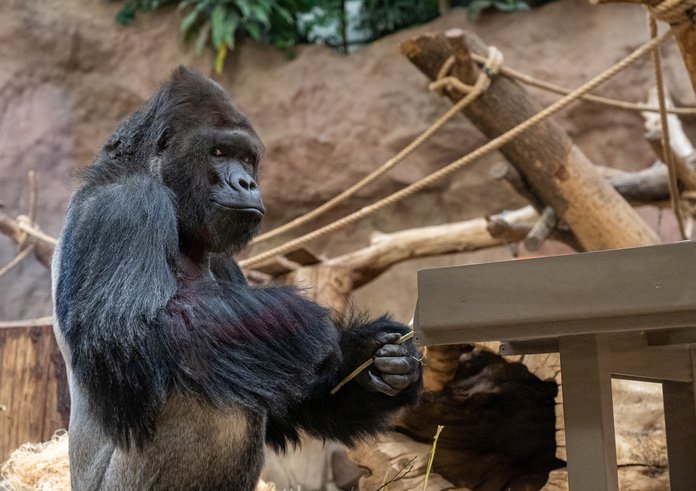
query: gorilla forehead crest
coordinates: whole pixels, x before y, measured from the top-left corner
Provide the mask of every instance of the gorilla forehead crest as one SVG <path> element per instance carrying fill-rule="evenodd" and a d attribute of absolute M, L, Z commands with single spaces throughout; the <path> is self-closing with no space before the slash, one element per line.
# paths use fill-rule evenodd
<path fill-rule="evenodd" d="M 228 129 L 243 129 L 260 141 L 251 124 L 246 117 L 234 104 L 220 84 L 194 70 L 184 66 L 180 66 L 174 70 L 169 81 L 165 82 L 156 94 L 146 101 L 140 109 L 121 123 L 114 133 L 108 138 L 103 150 L 109 155 L 116 157 L 120 164 L 133 158 L 141 160 L 150 156 L 158 150 L 152 145 L 162 143 L 162 136 L 166 134 L 182 134 L 194 128 L 209 127 Z"/>
<path fill-rule="evenodd" d="M 181 66 L 174 70 L 170 80 L 161 89 L 155 98 L 159 98 L 159 113 L 181 125 L 206 125 L 223 128 L 238 127 L 254 131 L 245 115 L 236 108 L 228 95 L 220 84 L 196 71 L 186 67 Z"/>

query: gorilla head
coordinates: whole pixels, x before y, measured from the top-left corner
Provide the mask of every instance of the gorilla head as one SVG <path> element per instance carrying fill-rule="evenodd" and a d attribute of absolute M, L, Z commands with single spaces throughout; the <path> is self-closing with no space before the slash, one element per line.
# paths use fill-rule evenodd
<path fill-rule="evenodd" d="M 171 78 L 141 109 L 123 123 L 107 143 L 103 152 L 111 153 L 111 163 L 118 162 L 121 166 L 130 161 L 131 173 L 133 166 L 148 163 L 146 171 L 157 175 L 174 194 L 181 250 L 195 257 L 204 255 L 208 252 L 235 252 L 243 248 L 258 230 L 265 212 L 257 182 L 259 162 L 263 153 L 263 144 L 246 117 L 236 108 L 220 85 L 197 72 L 184 67 L 175 70 Z"/>
<path fill-rule="evenodd" d="M 263 151 L 263 145 L 247 118 L 235 108 L 224 90 L 212 80 L 186 68 L 179 68 L 160 92 L 162 104 L 159 109 L 166 117 L 166 124 L 158 125 L 160 132 L 156 141 L 156 151 L 159 157 L 159 171 L 164 182 L 176 195 L 179 231 L 182 242 L 196 249 L 201 248 L 211 252 L 242 249 L 257 231 L 265 212 L 257 182 L 259 162 Z"/>

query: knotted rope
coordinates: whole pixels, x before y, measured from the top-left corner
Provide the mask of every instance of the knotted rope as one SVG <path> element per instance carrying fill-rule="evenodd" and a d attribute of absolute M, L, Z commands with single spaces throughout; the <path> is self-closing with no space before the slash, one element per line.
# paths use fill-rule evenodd
<path fill-rule="evenodd" d="M 492 45 L 488 49 L 488 56 L 485 61 L 474 85 L 470 85 L 463 82 L 457 78 L 449 75 L 456 61 L 455 56 L 450 56 L 443 64 L 438 72 L 436 80 L 429 84 L 429 90 L 444 95 L 444 90 L 452 91 L 456 90 L 472 100 L 485 91 L 490 85 L 494 77 L 500 72 L 504 59 L 502 52 Z"/>
<path fill-rule="evenodd" d="M 654 19 L 666 22 L 673 25 L 681 23 L 688 20 L 692 22 L 696 21 L 696 0 L 654 0 L 648 2 L 647 7 L 651 15 Z"/>

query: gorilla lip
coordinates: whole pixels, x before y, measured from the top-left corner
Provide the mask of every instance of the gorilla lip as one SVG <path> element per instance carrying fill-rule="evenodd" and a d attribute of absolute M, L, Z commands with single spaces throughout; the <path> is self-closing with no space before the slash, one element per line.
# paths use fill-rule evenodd
<path fill-rule="evenodd" d="M 212 200 L 214 204 L 222 208 L 233 211 L 250 212 L 254 212 L 252 213 L 258 214 L 263 217 L 265 214 L 265 210 L 255 207 L 237 207 L 224 204 L 214 200 Z"/>

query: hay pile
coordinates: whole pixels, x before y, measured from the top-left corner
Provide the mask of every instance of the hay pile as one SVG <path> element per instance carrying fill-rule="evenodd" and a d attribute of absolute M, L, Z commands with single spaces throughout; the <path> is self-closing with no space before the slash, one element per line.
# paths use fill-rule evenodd
<path fill-rule="evenodd" d="M 0 469 L 0 491 L 70 491 L 70 480 L 68 454 L 68 434 L 64 431 L 58 431 L 50 441 L 38 444 L 28 443 L 14 451 Z M 277 491 L 275 485 L 260 480 L 255 491 Z"/>
<path fill-rule="evenodd" d="M 0 470 L 0 489 L 12 491 L 70 491 L 70 480 L 68 458 L 68 436 L 66 431 L 58 431 L 50 441 L 36 444 L 26 443 L 12 453 L 8 461 L 3 464 Z"/>

